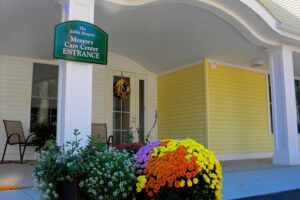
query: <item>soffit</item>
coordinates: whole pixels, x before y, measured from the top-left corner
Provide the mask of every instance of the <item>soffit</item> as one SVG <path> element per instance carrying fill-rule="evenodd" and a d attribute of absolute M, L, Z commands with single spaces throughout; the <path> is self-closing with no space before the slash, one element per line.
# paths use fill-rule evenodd
<path fill-rule="evenodd" d="M 275 18 L 287 26 L 300 32 L 300 1 L 298 0 L 258 0 Z"/>

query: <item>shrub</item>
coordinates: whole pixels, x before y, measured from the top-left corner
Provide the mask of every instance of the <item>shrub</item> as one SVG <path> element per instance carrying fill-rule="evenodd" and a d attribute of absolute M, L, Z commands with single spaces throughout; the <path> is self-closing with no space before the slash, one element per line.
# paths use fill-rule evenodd
<path fill-rule="evenodd" d="M 55 140 L 56 136 L 56 125 L 52 123 L 48 122 L 44 121 L 46 122 L 41 123 L 37 123 L 33 125 L 33 127 L 31 131 L 35 133 L 34 138 L 32 139 L 34 143 L 39 145 L 39 147 L 44 147 L 44 144 L 45 146 L 47 140 Z"/>
<path fill-rule="evenodd" d="M 114 147 L 120 151 L 126 150 L 128 153 L 132 154 L 132 155 L 137 153 L 140 148 L 143 147 L 143 143 L 139 142 L 133 142 L 135 143 L 131 143 L 127 144 L 129 143 L 117 145 Z"/>
<path fill-rule="evenodd" d="M 155 141 L 146 146 L 142 147 L 135 156 L 135 160 L 139 165 L 139 169 L 137 170 L 138 178 L 137 176 L 136 190 L 141 196 L 146 195 L 152 199 L 162 199 L 166 200 L 185 199 L 201 199 L 208 200 L 221 199 L 222 179 L 222 172 L 221 165 L 212 152 L 208 150 L 200 144 L 191 139 L 177 140 L 170 139 L 170 140 Z"/>
<path fill-rule="evenodd" d="M 82 149 L 79 145 L 81 140 L 77 140 L 77 136 L 80 134 L 77 129 L 74 132 L 75 137 L 75 141 L 65 143 L 67 150 L 55 144 L 54 141 L 48 141 L 46 151 L 42 151 L 42 153 L 37 165 L 33 173 L 34 178 L 36 183 L 37 189 L 41 195 L 41 198 L 46 200 L 59 199 L 59 195 L 58 192 L 59 188 L 59 184 L 66 181 L 71 181 L 77 178 L 83 174 L 83 159 L 80 154 Z"/>
<path fill-rule="evenodd" d="M 107 149 L 103 151 L 99 151 L 95 153 L 95 159 L 91 160 L 85 167 L 86 175 L 85 173 L 85 178 L 81 181 L 79 185 L 86 194 L 88 195 L 89 199 L 106 200 L 116 200 L 129 198 L 130 195 L 132 195 L 133 187 L 136 181 L 135 173 L 136 169 L 136 165 L 133 157 L 129 153 L 125 151 L 121 152 L 115 149 Z"/>

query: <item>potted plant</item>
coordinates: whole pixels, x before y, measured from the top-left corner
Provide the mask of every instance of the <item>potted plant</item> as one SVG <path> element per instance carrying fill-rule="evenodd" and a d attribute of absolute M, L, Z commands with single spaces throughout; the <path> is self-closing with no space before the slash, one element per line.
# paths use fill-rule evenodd
<path fill-rule="evenodd" d="M 86 195 L 88 199 L 95 200 L 110 200 L 133 199 L 134 194 L 133 189 L 136 182 L 135 172 L 137 166 L 135 163 L 134 159 L 128 152 L 124 151 L 119 151 L 113 148 L 114 149 L 107 149 L 98 151 L 94 151 L 90 156 L 89 162 L 85 162 L 85 174 L 82 180 L 79 185 Z"/>
<path fill-rule="evenodd" d="M 36 144 L 38 144 L 39 148 L 43 148 L 46 143 L 46 141 L 51 140 L 55 140 L 56 136 L 56 125 L 52 123 L 46 121 L 42 123 L 37 123 L 31 128 L 31 132 L 34 132 L 35 134 L 33 138 L 33 142 Z"/>
<path fill-rule="evenodd" d="M 141 139 L 141 135 L 142 135 L 144 131 L 142 127 L 140 127 L 136 128 L 136 131 L 137 135 L 136 136 L 133 130 L 133 127 L 129 127 L 126 132 L 122 135 L 123 137 L 123 143 L 121 144 L 116 145 L 115 148 L 121 151 L 123 151 L 125 150 L 132 155 L 133 155 L 138 152 L 138 151 L 141 147 L 145 145 L 145 143 L 144 139 L 142 140 L 139 139 Z M 134 141 L 135 138 L 138 138 L 139 140 L 139 141 L 135 142 Z"/>
<path fill-rule="evenodd" d="M 128 143 L 116 145 L 115 148 L 119 150 L 119 151 L 123 151 L 125 150 L 132 155 L 133 155 L 138 152 L 139 149 L 144 146 L 144 144 L 140 142 L 135 142 L 133 143 Z"/>
<path fill-rule="evenodd" d="M 75 140 L 66 143 L 65 147 L 61 147 L 57 145 L 52 141 L 47 142 L 46 147 L 42 153 L 37 165 L 33 173 L 38 190 L 41 196 L 41 199 L 46 200 L 58 199 L 63 200 L 86 200 L 84 199 L 95 200 L 102 199 L 107 200 L 132 199 L 134 194 L 133 189 L 136 182 L 135 172 L 136 172 L 137 165 L 132 155 L 125 151 L 121 152 L 114 148 L 112 149 L 107 149 L 104 144 L 103 145 L 99 139 L 89 139 L 88 145 L 84 148 L 80 146 L 80 140 L 77 139 L 80 132 L 77 130 L 74 131 Z"/>
<path fill-rule="evenodd" d="M 202 145 L 191 139 L 184 139 L 180 140 L 170 139 L 168 140 L 155 141 L 141 148 L 135 155 L 135 159 L 139 166 L 137 172 L 138 176 L 137 178 L 136 191 L 138 194 L 138 199 L 177 200 L 198 199 L 217 200 L 221 200 L 222 178 L 222 169 L 220 164 L 213 152 L 208 150 Z"/>
<path fill-rule="evenodd" d="M 50 200 L 54 199 L 67 200 L 81 200 L 85 198 L 80 191 L 79 186 L 80 177 L 84 174 L 83 163 L 83 158 L 80 153 L 84 150 L 79 146 L 80 142 L 77 138 L 80 133 L 78 130 L 74 130 L 75 141 L 67 142 L 65 146 L 61 147 L 57 145 L 52 141 L 48 141 L 46 145 L 46 150 L 42 151 L 40 158 L 36 167 L 33 173 L 35 180 L 37 188 L 41 196 L 41 199 Z"/>

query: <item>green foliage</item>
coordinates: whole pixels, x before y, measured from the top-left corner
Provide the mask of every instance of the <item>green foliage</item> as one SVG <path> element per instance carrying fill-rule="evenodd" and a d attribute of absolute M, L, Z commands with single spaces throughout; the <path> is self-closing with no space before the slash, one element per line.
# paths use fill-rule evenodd
<path fill-rule="evenodd" d="M 85 166 L 87 162 L 88 163 L 92 160 L 96 159 L 97 155 L 97 152 L 102 152 L 106 150 L 107 148 L 106 144 L 103 144 L 102 139 L 100 138 L 95 138 L 89 137 L 88 145 L 82 150 L 81 155 L 83 159 L 84 164 Z"/>
<path fill-rule="evenodd" d="M 85 168 L 86 170 L 85 179 L 82 180 L 79 185 L 88 196 L 90 200 L 113 200 L 126 199 L 131 197 L 134 184 L 136 179 L 135 175 L 136 167 L 137 167 L 134 160 L 132 156 L 125 151 L 121 152 L 115 149 L 106 149 L 103 151 L 96 151 L 94 154 L 94 159 L 90 159 L 90 162 L 86 162 Z"/>
<path fill-rule="evenodd" d="M 128 144 L 129 144 L 133 143 L 134 139 L 134 136 L 133 127 L 128 128 L 123 134 L 122 137 L 123 137 L 122 142 Z"/>
<path fill-rule="evenodd" d="M 55 140 L 56 136 L 56 126 L 53 124 L 49 122 L 42 122 L 44 123 L 39 123 L 35 124 L 32 130 L 35 134 L 34 138 L 33 139 L 34 143 L 39 144 L 40 147 L 43 147 L 45 144 L 47 140 Z"/>
<path fill-rule="evenodd" d="M 150 141 L 150 131 L 146 136 L 146 138 L 145 139 L 144 132 L 144 127 L 142 126 L 138 126 L 134 132 L 133 127 L 128 128 L 123 134 L 122 142 L 126 144 L 130 144 L 134 143 L 134 139 L 135 137 L 138 138 L 138 141 L 144 144 L 148 144 Z"/>
<path fill-rule="evenodd" d="M 57 146 L 54 141 L 47 141 L 43 152 L 33 173 L 37 187 L 37 188 L 41 195 L 41 199 L 48 200 L 60 199 L 59 193 L 60 185 L 65 182 L 69 182 L 81 180 L 80 185 L 82 189 L 88 196 L 90 200 L 101 199 L 102 194 L 102 199 L 115 200 L 125 198 L 130 196 L 133 187 L 135 183 L 135 177 L 136 165 L 133 157 L 125 151 L 121 152 L 115 149 L 108 150 L 106 145 L 102 144 L 101 140 L 89 138 L 88 146 L 82 148 L 80 144 L 81 140 L 78 137 L 80 133 L 78 130 L 74 130 L 75 140 L 67 142 L 64 147 Z"/>
<path fill-rule="evenodd" d="M 59 199 L 58 190 L 59 184 L 65 181 L 71 181 L 80 176 L 84 173 L 83 157 L 80 155 L 83 150 L 80 146 L 80 140 L 77 138 L 80 133 L 78 130 L 74 130 L 75 140 L 70 142 L 66 143 L 65 147 L 61 147 L 57 145 L 52 141 L 47 141 L 46 146 L 47 151 L 43 151 L 36 167 L 33 173 L 37 187 L 37 188 L 41 195 L 41 198 L 46 200 Z"/>

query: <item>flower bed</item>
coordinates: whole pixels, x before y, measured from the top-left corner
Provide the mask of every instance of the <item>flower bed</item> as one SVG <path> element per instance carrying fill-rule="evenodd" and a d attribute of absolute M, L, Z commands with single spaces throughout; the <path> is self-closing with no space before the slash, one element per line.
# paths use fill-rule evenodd
<path fill-rule="evenodd" d="M 96 141 L 91 139 L 86 147 L 80 147 L 80 140 L 77 140 L 79 133 L 77 129 L 74 133 L 76 137 L 75 141 L 68 142 L 66 148 L 60 147 L 54 144 L 50 145 L 42 154 L 38 164 L 33 174 L 36 180 L 37 188 L 41 194 L 42 199 L 46 200 L 59 199 L 68 199 L 71 193 L 77 197 L 73 199 L 84 199 L 85 197 L 90 200 L 145 199 L 181 200 L 190 199 L 218 200 L 221 199 L 222 179 L 222 171 L 221 166 L 213 153 L 192 139 L 155 141 L 142 147 L 140 144 L 120 146 L 121 151 L 114 148 L 109 150 L 101 144 L 101 141 Z M 69 193 L 68 185 L 75 189 Z M 139 149 L 135 155 L 134 152 Z"/>
<path fill-rule="evenodd" d="M 202 145 L 191 139 L 185 139 L 183 140 L 168 140 L 156 141 L 140 149 L 135 156 L 136 162 L 140 164 L 140 166 L 136 173 L 140 175 L 137 178 L 136 191 L 146 195 L 152 199 L 221 199 L 222 177 L 222 170 L 220 164 L 212 152 L 203 147 Z"/>

